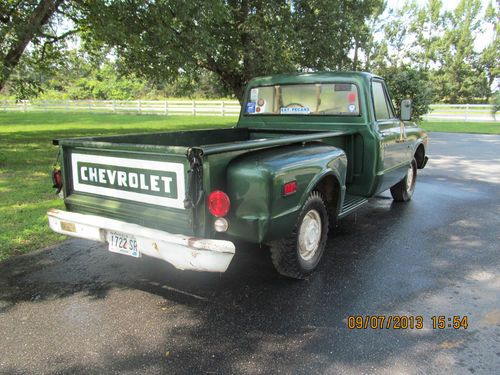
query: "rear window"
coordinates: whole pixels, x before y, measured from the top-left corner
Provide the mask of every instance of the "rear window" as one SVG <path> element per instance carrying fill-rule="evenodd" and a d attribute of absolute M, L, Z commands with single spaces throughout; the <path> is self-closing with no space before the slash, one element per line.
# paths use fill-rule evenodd
<path fill-rule="evenodd" d="M 360 113 L 358 91 L 356 84 L 346 83 L 330 83 L 328 84 L 307 84 L 279 85 L 255 87 L 250 90 L 245 105 L 245 114 L 252 115 L 329 115 L 358 116 Z"/>

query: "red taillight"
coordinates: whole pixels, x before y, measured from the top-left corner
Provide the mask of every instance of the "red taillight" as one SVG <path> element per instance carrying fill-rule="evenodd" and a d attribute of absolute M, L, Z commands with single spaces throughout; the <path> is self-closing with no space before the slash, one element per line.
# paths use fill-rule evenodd
<path fill-rule="evenodd" d="M 283 195 L 286 196 L 293 194 L 297 191 L 297 182 L 295 181 L 290 181 L 292 182 L 285 183 L 283 186 Z"/>
<path fill-rule="evenodd" d="M 52 178 L 53 182 L 53 187 L 58 189 L 59 192 L 63 185 L 62 177 L 62 174 L 60 169 L 55 169 L 53 172 Z"/>
<path fill-rule="evenodd" d="M 222 191 L 217 190 L 212 192 L 208 197 L 207 204 L 208 202 L 208 209 L 211 214 L 216 217 L 221 217 L 225 216 L 228 212 L 230 208 L 230 200 L 226 193 Z"/>

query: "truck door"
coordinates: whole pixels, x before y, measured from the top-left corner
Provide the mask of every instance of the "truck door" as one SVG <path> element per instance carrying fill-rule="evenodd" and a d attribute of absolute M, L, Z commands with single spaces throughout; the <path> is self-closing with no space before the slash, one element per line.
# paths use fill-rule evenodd
<path fill-rule="evenodd" d="M 390 101 L 388 93 L 384 81 L 377 79 L 373 79 L 372 84 L 372 89 L 373 101 L 377 132 L 380 144 L 380 155 L 378 173 L 382 172 L 384 176 L 383 181 L 384 188 L 387 188 L 398 182 L 401 178 L 401 169 L 406 158 L 405 151 L 405 139 L 406 135 L 404 129 L 400 125 L 399 119 L 395 116 L 393 107 Z"/>

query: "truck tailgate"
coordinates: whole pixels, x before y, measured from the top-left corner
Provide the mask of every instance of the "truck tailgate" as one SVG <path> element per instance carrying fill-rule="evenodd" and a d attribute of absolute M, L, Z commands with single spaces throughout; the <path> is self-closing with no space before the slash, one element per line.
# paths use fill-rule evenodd
<path fill-rule="evenodd" d="M 174 233 L 193 235 L 192 210 L 183 208 L 186 195 L 187 175 L 189 164 L 184 153 L 180 150 L 167 152 L 161 148 L 154 150 L 141 150 L 139 145 L 136 150 L 127 149 L 80 146 L 74 144 L 68 145 L 62 141 L 64 166 L 65 202 L 70 211 L 106 217 Z"/>

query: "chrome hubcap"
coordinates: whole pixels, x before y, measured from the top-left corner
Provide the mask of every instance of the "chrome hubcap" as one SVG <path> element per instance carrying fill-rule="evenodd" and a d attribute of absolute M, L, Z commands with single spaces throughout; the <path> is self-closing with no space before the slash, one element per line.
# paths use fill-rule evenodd
<path fill-rule="evenodd" d="M 321 219 L 320 215 L 316 210 L 312 209 L 304 216 L 302 223 L 299 230 L 298 247 L 299 245 L 299 255 L 305 260 L 309 260 L 314 257 L 318 249 L 321 238 L 322 230 Z"/>
<path fill-rule="evenodd" d="M 413 167 L 411 163 L 407 173 L 406 180 L 406 187 L 407 191 L 411 191 L 413 183 L 414 177 Z"/>

